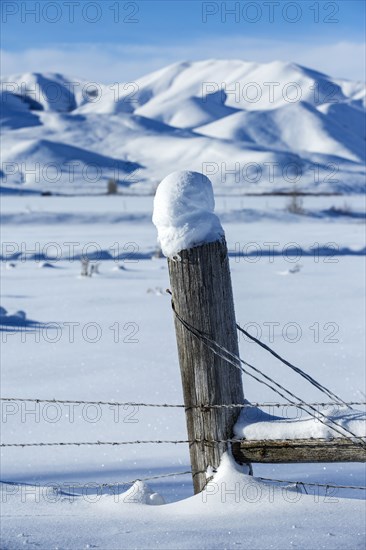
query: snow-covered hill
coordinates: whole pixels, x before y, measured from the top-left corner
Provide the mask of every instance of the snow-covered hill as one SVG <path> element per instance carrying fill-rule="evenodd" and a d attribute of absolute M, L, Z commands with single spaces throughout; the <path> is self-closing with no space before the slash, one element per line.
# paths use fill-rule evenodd
<path fill-rule="evenodd" d="M 166 174 L 179 169 L 198 170 L 209 176 L 220 193 L 273 192 L 291 190 L 296 186 L 300 191 L 353 193 L 364 192 L 366 145 L 365 121 L 366 89 L 364 83 L 337 80 L 315 71 L 293 64 L 278 62 L 263 64 L 233 60 L 210 60 L 191 63 L 177 63 L 133 82 L 107 86 L 70 78 L 57 74 L 27 74 L 7 77 L 2 80 L 2 124 L 3 128 L 1 177 L 4 189 L 13 189 L 70 192 L 105 191 L 107 179 L 114 178 L 122 186 L 136 192 L 151 192 Z"/>

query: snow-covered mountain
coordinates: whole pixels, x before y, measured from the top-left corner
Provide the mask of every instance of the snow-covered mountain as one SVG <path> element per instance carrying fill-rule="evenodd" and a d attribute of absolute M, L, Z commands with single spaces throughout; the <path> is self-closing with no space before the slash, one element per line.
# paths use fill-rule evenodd
<path fill-rule="evenodd" d="M 113 178 L 134 192 L 151 192 L 159 181 L 170 172 L 180 169 L 197 170 L 208 175 L 220 193 L 275 192 L 296 189 L 311 192 L 364 192 L 366 145 L 365 121 L 366 89 L 364 83 L 335 79 L 298 65 L 279 62 L 264 64 L 232 60 L 210 60 L 198 62 L 174 64 L 131 83 L 115 84 L 108 86 L 70 78 L 57 74 L 26 74 L 3 78 L 1 90 L 2 100 L 2 163 L 0 175 L 4 189 L 36 190 L 66 192 L 105 191 L 107 179 Z"/>

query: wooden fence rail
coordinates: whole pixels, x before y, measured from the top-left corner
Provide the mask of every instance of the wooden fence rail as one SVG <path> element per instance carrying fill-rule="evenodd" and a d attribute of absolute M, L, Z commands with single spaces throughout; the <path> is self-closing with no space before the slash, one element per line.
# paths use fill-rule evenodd
<path fill-rule="evenodd" d="M 349 439 L 336 438 L 331 440 L 311 439 L 273 440 L 244 440 L 239 443 L 233 443 L 232 450 L 234 458 L 240 463 L 313 463 L 350 462 L 366 462 L 366 449 Z"/>

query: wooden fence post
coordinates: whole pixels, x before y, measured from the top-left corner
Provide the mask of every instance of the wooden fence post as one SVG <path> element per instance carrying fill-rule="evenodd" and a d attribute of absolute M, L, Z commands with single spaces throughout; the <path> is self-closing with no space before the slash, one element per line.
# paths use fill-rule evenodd
<path fill-rule="evenodd" d="M 180 260 L 168 259 L 172 298 L 175 310 L 184 320 L 235 355 L 239 356 L 235 314 L 226 242 L 223 238 L 219 240 L 179 252 Z M 243 390 L 240 370 L 217 356 L 201 341 L 192 334 L 175 317 L 175 326 L 186 413 L 189 440 L 225 440 L 233 436 L 233 426 L 240 413 L 240 408 L 204 408 L 204 405 L 242 404 L 244 400 Z M 222 455 L 227 448 L 227 443 L 218 443 L 196 442 L 190 444 L 190 452 L 194 489 L 195 493 L 201 492 L 207 482 L 206 471 L 209 466 L 217 468 Z M 189 408 L 198 406 L 203 408 Z"/>

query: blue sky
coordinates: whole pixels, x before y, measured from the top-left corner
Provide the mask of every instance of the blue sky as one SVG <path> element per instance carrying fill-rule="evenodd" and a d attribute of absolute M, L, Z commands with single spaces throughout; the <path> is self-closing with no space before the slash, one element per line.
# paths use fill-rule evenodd
<path fill-rule="evenodd" d="M 238 58 L 264 62 L 278 59 L 297 62 L 339 77 L 364 80 L 365 3 L 361 0 L 322 1 L 312 0 L 258 0 L 203 2 L 199 0 L 134 1 L 102 0 L 40 0 L 36 1 L 2 0 L 1 26 L 2 74 L 36 71 L 52 71 L 108 83 L 129 80 L 177 61 L 210 58 Z"/>

